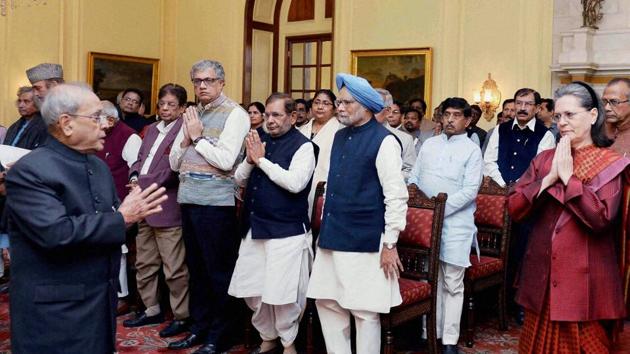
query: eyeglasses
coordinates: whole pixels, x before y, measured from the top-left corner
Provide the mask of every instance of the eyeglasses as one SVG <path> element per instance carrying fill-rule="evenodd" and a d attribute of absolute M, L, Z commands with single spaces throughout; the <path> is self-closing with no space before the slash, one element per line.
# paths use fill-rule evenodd
<path fill-rule="evenodd" d="M 314 100 L 312 104 L 314 105 L 321 106 L 332 106 L 333 104 L 332 102 L 319 100 Z"/>
<path fill-rule="evenodd" d="M 400 110 L 391 110 L 391 113 L 396 114 L 400 114 L 401 113 Z"/>
<path fill-rule="evenodd" d="M 531 101 L 524 101 L 516 100 L 515 102 L 515 106 L 519 107 L 522 106 L 528 107 L 532 107 L 537 104 L 536 103 Z"/>
<path fill-rule="evenodd" d="M 162 101 L 158 101 L 157 105 L 159 109 L 160 108 L 165 105 L 170 109 L 174 109 L 178 107 L 179 106 L 177 102 L 170 102 Z"/>
<path fill-rule="evenodd" d="M 343 100 L 339 99 L 335 101 L 336 106 L 338 107 L 342 105 L 343 104 L 344 106 L 348 106 L 356 102 L 356 100 Z"/>
<path fill-rule="evenodd" d="M 202 78 L 204 79 L 194 78 L 196 79 L 192 79 L 191 81 L 195 87 L 200 87 L 202 83 L 206 85 L 207 86 L 209 86 L 222 79 L 218 78 Z"/>
<path fill-rule="evenodd" d="M 86 115 L 70 114 L 68 113 L 69 116 L 76 117 L 90 118 L 94 123 L 100 124 L 108 122 L 107 121 L 108 116 L 104 114 L 100 113 L 96 113 L 92 115 Z"/>
<path fill-rule="evenodd" d="M 615 107 L 621 104 L 629 102 L 630 100 L 625 100 L 609 99 L 611 100 L 606 99 L 602 99 L 602 102 L 604 107 L 608 104 L 609 104 L 613 107 Z"/>
<path fill-rule="evenodd" d="M 277 113 L 278 112 L 266 113 L 266 112 L 262 115 L 266 118 L 272 118 L 277 119 L 282 117 L 286 115 L 287 114 Z"/>
<path fill-rule="evenodd" d="M 561 121 L 560 120 L 564 118 L 565 120 L 569 122 L 575 120 L 575 116 L 580 113 L 588 112 L 588 110 L 582 110 L 584 111 L 573 112 L 555 113 L 553 117 L 553 121 L 557 123 Z"/>
<path fill-rule="evenodd" d="M 127 102 L 130 102 L 134 104 L 139 104 L 140 102 L 139 100 L 127 97 L 124 97 L 123 100 Z"/>

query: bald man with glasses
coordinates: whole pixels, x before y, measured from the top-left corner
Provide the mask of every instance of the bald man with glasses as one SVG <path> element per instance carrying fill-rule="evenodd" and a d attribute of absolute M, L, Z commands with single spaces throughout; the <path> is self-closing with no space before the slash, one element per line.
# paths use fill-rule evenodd
<path fill-rule="evenodd" d="M 611 147 L 619 153 L 625 156 L 630 153 L 630 79 L 624 78 L 615 78 L 608 83 L 603 93 L 602 100 L 604 106 L 609 137 L 613 138 L 615 141 Z"/>

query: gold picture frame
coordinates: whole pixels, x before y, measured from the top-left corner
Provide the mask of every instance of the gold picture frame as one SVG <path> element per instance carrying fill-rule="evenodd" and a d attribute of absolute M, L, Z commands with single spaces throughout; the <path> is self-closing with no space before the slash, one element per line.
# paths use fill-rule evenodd
<path fill-rule="evenodd" d="M 423 98 L 427 105 L 427 115 L 431 117 L 432 77 L 432 47 L 422 48 L 385 49 L 369 50 L 351 50 L 351 74 L 363 77 L 369 81 L 374 87 L 387 89 L 396 100 L 406 103 L 409 99 L 418 97 Z"/>
<path fill-rule="evenodd" d="M 87 81 L 97 95 L 103 100 L 108 100 L 115 104 L 118 93 L 128 88 L 134 88 L 138 89 L 143 93 L 145 105 L 145 113 L 155 113 L 156 109 L 158 87 L 159 81 L 159 59 L 112 54 L 93 52 L 88 52 Z"/>

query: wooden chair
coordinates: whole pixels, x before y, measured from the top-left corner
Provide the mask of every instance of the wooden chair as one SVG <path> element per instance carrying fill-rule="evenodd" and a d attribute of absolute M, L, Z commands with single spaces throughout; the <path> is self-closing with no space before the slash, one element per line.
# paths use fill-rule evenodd
<path fill-rule="evenodd" d="M 447 197 L 443 192 L 429 199 L 414 184 L 408 187 L 409 196 L 406 227 L 399 237 L 397 248 L 404 270 L 399 279 L 399 286 L 403 302 L 398 306 L 392 308 L 388 314 L 381 314 L 382 329 L 384 336 L 383 347 L 385 354 L 394 354 L 394 337 L 392 328 L 426 314 L 429 349 L 429 353 L 438 353 L 436 333 L 436 301 L 440 243 L 444 217 L 444 210 Z"/>
<path fill-rule="evenodd" d="M 464 280 L 465 290 L 465 308 L 466 324 L 465 339 L 467 347 L 472 347 L 474 343 L 475 307 L 475 294 L 490 287 L 498 286 L 499 325 L 501 330 L 507 330 L 506 289 L 506 282 L 508 250 L 510 236 L 511 222 L 507 209 L 509 187 L 501 187 L 489 178 L 485 177 L 476 199 L 477 206 L 475 214 L 475 221 L 478 231 L 477 237 L 481 254 L 480 261 L 474 251 L 469 259 L 472 265 L 466 271 Z"/>
<path fill-rule="evenodd" d="M 315 254 L 317 241 L 320 232 L 324 201 L 325 186 L 326 182 L 322 181 L 317 184 L 313 203 L 311 219 L 312 244 L 313 254 Z M 317 320 L 315 300 L 307 297 L 307 303 L 305 311 L 306 325 L 306 354 L 313 354 L 315 349 L 315 344 L 314 329 L 317 325 Z"/>

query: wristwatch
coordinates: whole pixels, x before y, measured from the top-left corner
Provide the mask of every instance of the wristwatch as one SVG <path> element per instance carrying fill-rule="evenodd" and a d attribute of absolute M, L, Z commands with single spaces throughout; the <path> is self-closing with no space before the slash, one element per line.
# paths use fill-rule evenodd
<path fill-rule="evenodd" d="M 204 138 L 201 136 L 197 137 L 199 138 L 194 139 L 192 143 L 194 147 L 195 146 L 199 143 L 198 142 L 202 140 Z"/>
<path fill-rule="evenodd" d="M 396 248 L 396 244 L 395 242 L 393 243 L 383 242 L 383 246 L 388 249 L 391 250 L 395 248 Z"/>

